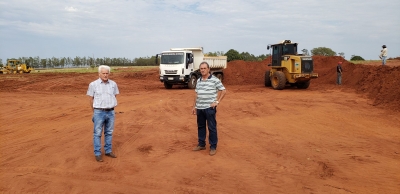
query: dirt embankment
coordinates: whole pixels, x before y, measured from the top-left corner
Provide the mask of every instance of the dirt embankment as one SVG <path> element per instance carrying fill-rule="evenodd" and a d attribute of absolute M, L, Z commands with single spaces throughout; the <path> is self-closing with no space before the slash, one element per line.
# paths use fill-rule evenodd
<path fill-rule="evenodd" d="M 367 64 L 354 64 L 338 56 L 331 57 L 319 56 L 314 56 L 314 72 L 319 73 L 319 78 L 312 81 L 311 87 L 313 88 L 317 87 L 321 89 L 328 89 L 331 87 L 335 87 L 336 75 L 336 66 L 338 61 L 342 61 L 343 73 L 342 87 L 353 89 L 359 93 L 364 95 L 373 100 L 373 105 L 375 105 L 393 110 L 400 110 L 400 67 L 397 60 L 389 61 L 387 66 L 382 66 L 377 63 L 371 65 Z M 225 71 L 224 83 L 228 85 L 249 85 L 258 84 L 263 85 L 265 71 L 271 67 L 266 66 L 270 60 L 269 58 L 260 62 L 232 61 L 228 63 L 228 67 Z"/>
<path fill-rule="evenodd" d="M 319 73 L 319 78 L 313 80 L 309 89 L 316 90 L 327 90 L 337 88 L 335 83 L 336 79 L 336 66 L 338 61 L 343 61 L 343 73 L 342 88 L 351 89 L 358 93 L 366 96 L 373 101 L 373 105 L 393 110 L 400 111 L 400 60 L 395 60 L 389 61 L 387 66 L 380 65 L 379 62 L 364 64 L 353 64 L 338 56 L 330 57 L 318 56 L 314 56 L 314 72 Z M 97 75 L 93 74 L 79 74 L 75 73 L 67 74 L 62 74 L 52 73 L 45 76 L 40 76 L 40 74 L 33 74 L 29 76 L 17 75 L 11 77 L 13 81 L 0 80 L 0 91 L 12 91 L 51 92 L 84 92 L 87 88 L 87 84 L 82 84 L 86 78 L 95 79 Z M 229 62 L 227 68 L 224 73 L 224 85 L 263 85 L 264 81 L 265 71 L 271 68 L 267 66 L 270 62 L 270 57 L 264 61 L 250 62 L 239 60 Z M 120 72 L 113 75 L 115 79 L 124 78 L 134 79 L 142 83 L 141 87 L 137 87 L 137 90 L 154 90 L 163 88 L 162 84 L 158 81 L 158 67 L 140 72 Z M 52 76 L 51 84 L 44 86 L 40 83 L 47 79 Z M 131 85 L 131 82 L 121 82 L 118 84 L 122 87 Z"/>

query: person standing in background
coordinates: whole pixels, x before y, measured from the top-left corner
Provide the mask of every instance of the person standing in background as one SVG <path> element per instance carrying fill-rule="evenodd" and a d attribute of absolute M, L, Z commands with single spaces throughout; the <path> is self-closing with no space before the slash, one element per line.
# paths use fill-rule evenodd
<path fill-rule="evenodd" d="M 342 62 L 340 61 L 339 60 L 337 67 L 337 80 L 336 84 L 339 85 L 341 85 L 342 79 L 342 65 L 341 67 Z"/>
<path fill-rule="evenodd" d="M 379 56 L 382 61 L 382 65 L 386 65 L 387 51 L 386 45 L 383 45 L 382 47 L 381 54 Z"/>

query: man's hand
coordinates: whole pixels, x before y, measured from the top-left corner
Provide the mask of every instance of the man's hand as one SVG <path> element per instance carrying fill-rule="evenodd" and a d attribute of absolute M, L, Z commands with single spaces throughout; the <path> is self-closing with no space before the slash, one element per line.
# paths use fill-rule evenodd
<path fill-rule="evenodd" d="M 210 105 L 214 110 L 215 108 L 216 106 L 217 108 L 218 103 L 214 102 Z"/>
<path fill-rule="evenodd" d="M 196 109 L 194 106 L 192 109 L 192 114 L 195 115 L 196 115 L 197 110 Z"/>

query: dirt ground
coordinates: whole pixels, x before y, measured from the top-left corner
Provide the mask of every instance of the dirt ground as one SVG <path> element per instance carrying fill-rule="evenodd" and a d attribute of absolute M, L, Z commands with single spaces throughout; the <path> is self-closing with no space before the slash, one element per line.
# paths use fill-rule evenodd
<path fill-rule="evenodd" d="M 219 139 L 218 150 L 216 156 L 209 156 L 208 150 L 196 152 L 190 150 L 197 145 L 197 128 L 195 116 L 190 114 L 194 95 L 194 90 L 174 86 L 172 90 L 166 90 L 158 80 L 158 68 L 141 72 L 118 72 L 111 74 L 111 78 L 117 82 L 121 93 L 118 97 L 119 104 L 116 109 L 116 121 L 113 142 L 113 150 L 119 158 L 114 159 L 103 157 L 104 163 L 96 162 L 93 153 L 91 111 L 86 93 L 88 84 L 97 78 L 97 74 L 59 73 L 42 73 L 0 76 L 0 94 L 1 100 L 0 121 L 3 125 L 0 129 L 0 193 L 224 193 L 400 193 L 400 61 L 389 61 L 388 66 L 352 64 L 339 57 L 314 57 L 315 70 L 320 77 L 312 81 L 310 88 L 303 90 L 288 87 L 280 92 L 263 86 L 264 76 L 268 61 L 256 62 L 233 61 L 228 64 L 224 82 L 228 93 L 219 106 L 217 115 Z M 338 60 L 344 61 L 343 86 L 335 85 L 335 67 Z"/>

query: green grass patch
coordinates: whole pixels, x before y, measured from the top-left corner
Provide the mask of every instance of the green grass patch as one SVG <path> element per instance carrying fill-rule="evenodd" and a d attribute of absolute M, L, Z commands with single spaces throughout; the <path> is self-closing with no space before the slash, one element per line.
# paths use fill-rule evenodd
<path fill-rule="evenodd" d="M 365 61 L 360 60 L 358 61 L 348 61 L 354 64 L 366 64 L 374 62 L 381 62 L 381 60 L 363 60 Z"/>

